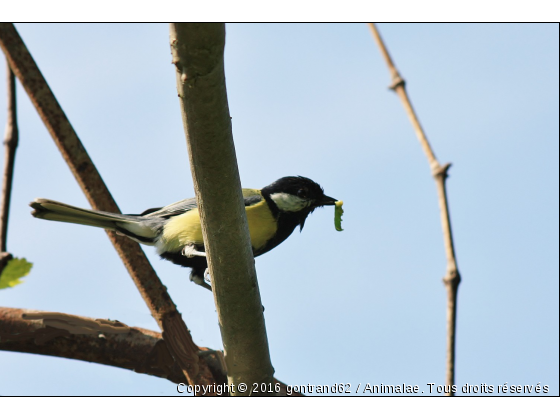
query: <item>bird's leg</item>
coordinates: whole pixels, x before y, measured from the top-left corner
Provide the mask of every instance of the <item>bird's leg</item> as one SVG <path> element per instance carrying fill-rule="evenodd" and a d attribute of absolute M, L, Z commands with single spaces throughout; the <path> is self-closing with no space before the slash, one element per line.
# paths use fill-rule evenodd
<path fill-rule="evenodd" d="M 181 252 L 184 256 L 188 258 L 192 258 L 196 256 L 206 257 L 206 253 L 196 250 L 195 246 L 194 244 L 190 244 L 186 246 L 185 246 Z"/>
<path fill-rule="evenodd" d="M 204 276 L 201 272 L 201 269 L 193 269 L 191 272 L 190 276 L 190 280 L 194 283 L 207 289 L 208 290 L 212 291 L 212 287 L 207 283 L 206 284 Z"/>
<path fill-rule="evenodd" d="M 209 268 L 206 268 L 204 272 L 203 279 L 203 281 L 200 285 L 206 288 L 211 291 L 212 291 L 210 274 Z"/>
<path fill-rule="evenodd" d="M 196 284 L 202 286 L 208 290 L 212 291 L 212 287 L 205 281 L 209 272 L 207 267 L 202 276 L 201 277 L 199 269 L 193 268 L 191 273 L 190 280 Z M 206 258 L 206 253 L 202 251 L 197 250 L 195 244 L 191 244 L 193 243 L 187 245 L 182 249 L 181 254 L 187 258 L 202 257 Z"/>

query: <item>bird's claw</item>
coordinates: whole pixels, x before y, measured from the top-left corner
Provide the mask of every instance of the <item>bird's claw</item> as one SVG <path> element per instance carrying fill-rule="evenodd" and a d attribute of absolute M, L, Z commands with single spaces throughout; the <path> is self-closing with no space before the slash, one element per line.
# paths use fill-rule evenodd
<path fill-rule="evenodd" d="M 189 244 L 182 249 L 181 254 L 186 257 L 188 258 L 192 258 L 198 256 L 205 257 L 206 259 L 206 254 L 207 253 L 196 250 L 195 245 L 193 244 Z"/>

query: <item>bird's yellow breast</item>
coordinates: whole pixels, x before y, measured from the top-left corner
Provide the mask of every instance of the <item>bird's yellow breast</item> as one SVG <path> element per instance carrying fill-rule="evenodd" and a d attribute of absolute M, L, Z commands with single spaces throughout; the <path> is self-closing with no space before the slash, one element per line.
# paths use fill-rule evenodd
<path fill-rule="evenodd" d="M 265 246 L 268 241 L 273 238 L 277 231 L 277 222 L 264 199 L 259 202 L 259 203 L 245 208 L 247 216 L 248 224 L 253 250 L 257 251 Z"/>
<path fill-rule="evenodd" d="M 174 217 L 170 218 L 168 222 L 164 226 L 161 241 L 162 242 L 159 246 L 158 252 L 164 251 L 169 252 L 178 252 L 188 244 L 203 244 L 203 239 L 200 221 L 200 215 L 198 209 L 196 208 Z"/>
<path fill-rule="evenodd" d="M 183 214 L 170 218 L 164 227 L 161 239 L 161 247 L 167 252 L 178 252 L 188 244 L 203 244 L 203 240 L 199 210 L 195 208 Z M 245 207 L 251 240 L 251 244 L 254 251 L 257 251 L 265 246 L 268 241 L 273 238 L 277 230 L 277 223 L 266 202 L 263 198 L 261 201 L 251 206 Z"/>

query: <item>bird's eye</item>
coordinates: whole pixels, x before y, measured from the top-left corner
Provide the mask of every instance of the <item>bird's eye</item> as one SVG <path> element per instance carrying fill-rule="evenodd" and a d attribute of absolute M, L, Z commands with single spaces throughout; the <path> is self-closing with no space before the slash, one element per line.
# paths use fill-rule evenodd
<path fill-rule="evenodd" d="M 307 190 L 302 188 L 297 191 L 297 196 L 301 198 L 307 198 Z"/>

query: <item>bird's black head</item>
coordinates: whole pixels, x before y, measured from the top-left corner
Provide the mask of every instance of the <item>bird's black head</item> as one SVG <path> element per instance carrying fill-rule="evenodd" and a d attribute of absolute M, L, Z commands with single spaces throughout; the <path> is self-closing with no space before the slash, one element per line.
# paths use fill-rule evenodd
<path fill-rule="evenodd" d="M 291 176 L 281 178 L 261 190 L 263 194 L 271 199 L 281 213 L 291 214 L 297 217 L 302 230 L 306 218 L 315 208 L 327 205 L 334 205 L 337 200 L 331 197 L 325 195 L 321 186 L 310 179 L 299 176 Z"/>

